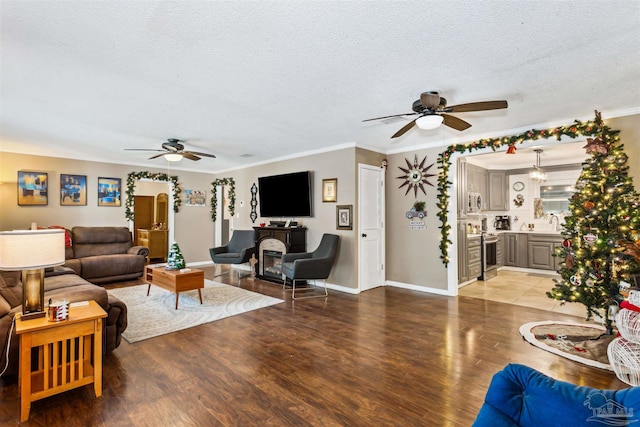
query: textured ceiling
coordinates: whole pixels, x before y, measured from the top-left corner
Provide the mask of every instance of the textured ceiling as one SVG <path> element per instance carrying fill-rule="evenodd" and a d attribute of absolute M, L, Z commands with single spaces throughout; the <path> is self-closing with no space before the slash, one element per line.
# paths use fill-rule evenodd
<path fill-rule="evenodd" d="M 0 6 L 0 150 L 158 167 L 166 166 L 165 159 L 147 160 L 149 153 L 125 152 L 125 148 L 158 148 L 166 138 L 184 138 L 187 149 L 215 153 L 219 158 L 183 162 L 171 168 L 216 172 L 287 156 L 351 144 L 391 153 L 509 134 L 522 130 L 592 118 L 594 109 L 602 110 L 604 118 L 640 112 L 640 1 L 423 1 L 413 2 L 379 1 L 168 2 L 152 1 L 1 1 Z M 361 123 L 367 118 L 408 112 L 421 92 L 437 89 L 450 105 L 506 98 L 509 109 L 458 114 L 474 126 L 462 133 L 445 127 L 430 131 L 414 129 L 392 141 L 389 137 L 407 121 Z"/>

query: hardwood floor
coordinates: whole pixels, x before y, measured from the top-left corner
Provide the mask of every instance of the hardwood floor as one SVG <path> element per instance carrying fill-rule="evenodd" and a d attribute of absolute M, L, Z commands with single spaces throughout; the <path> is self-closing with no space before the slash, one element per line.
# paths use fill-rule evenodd
<path fill-rule="evenodd" d="M 242 278 L 240 287 L 287 300 L 280 304 L 133 344 L 123 341 L 120 347 L 104 358 L 103 397 L 95 398 L 90 385 L 33 403 L 28 425 L 67 426 L 423 426 L 467 426 L 472 423 L 481 405 L 492 375 L 509 363 L 526 364 L 556 378 L 591 387 L 616 389 L 626 387 L 613 373 L 581 365 L 531 346 L 519 336 L 518 327 L 525 322 L 549 319 L 548 311 L 463 296 L 453 298 L 388 287 L 378 288 L 356 295 L 330 291 L 329 297 L 292 302 L 277 284 Z M 19 399 L 16 378 L 0 379 L 0 425 L 17 425 L 19 420 Z M 573 316 L 554 312 L 553 320 L 575 320 Z M 234 273 L 216 279 L 235 284 L 237 279 Z M 204 276 L 211 280 L 216 273 L 210 266 Z M 143 282 L 127 282 L 107 287 L 127 286 Z"/>

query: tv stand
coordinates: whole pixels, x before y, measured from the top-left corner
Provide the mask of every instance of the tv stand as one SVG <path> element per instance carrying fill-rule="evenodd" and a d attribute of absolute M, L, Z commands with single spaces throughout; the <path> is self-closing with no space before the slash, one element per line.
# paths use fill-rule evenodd
<path fill-rule="evenodd" d="M 253 227 L 255 231 L 255 250 L 258 257 L 258 267 L 257 276 L 261 279 L 278 283 L 282 283 L 281 270 L 281 256 L 286 253 L 298 253 L 306 251 L 306 227 L 294 227 L 274 226 L 270 225 L 265 227 Z"/>

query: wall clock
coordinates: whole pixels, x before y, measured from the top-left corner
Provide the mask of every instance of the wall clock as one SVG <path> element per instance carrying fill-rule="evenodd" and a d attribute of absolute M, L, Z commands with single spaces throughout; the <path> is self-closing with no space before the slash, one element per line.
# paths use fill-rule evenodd
<path fill-rule="evenodd" d="M 512 187 L 514 191 L 520 191 L 524 190 L 525 186 L 524 182 L 518 181 L 514 183 Z"/>
<path fill-rule="evenodd" d="M 415 197 L 417 197 L 417 192 L 419 188 L 426 196 L 424 185 L 425 184 L 433 186 L 427 179 L 437 175 L 427 173 L 428 171 L 434 164 L 425 167 L 426 157 L 419 163 L 418 162 L 417 155 L 415 155 L 413 164 L 407 159 L 405 159 L 408 168 L 398 167 L 405 174 L 396 178 L 401 179 L 405 181 L 398 187 L 401 188 L 407 185 L 407 189 L 404 195 L 407 195 L 413 187 Z"/>

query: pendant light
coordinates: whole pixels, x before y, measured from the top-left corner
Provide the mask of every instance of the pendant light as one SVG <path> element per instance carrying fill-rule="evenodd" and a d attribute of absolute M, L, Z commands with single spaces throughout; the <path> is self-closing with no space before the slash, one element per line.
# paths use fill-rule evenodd
<path fill-rule="evenodd" d="M 545 182 L 547 179 L 547 175 L 541 167 L 540 164 L 540 156 L 543 151 L 542 149 L 535 149 L 534 152 L 536 152 L 537 158 L 536 164 L 534 165 L 532 170 L 530 173 L 530 178 L 535 182 Z"/>

